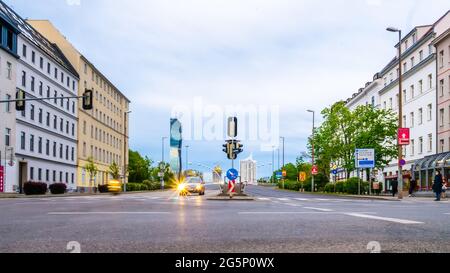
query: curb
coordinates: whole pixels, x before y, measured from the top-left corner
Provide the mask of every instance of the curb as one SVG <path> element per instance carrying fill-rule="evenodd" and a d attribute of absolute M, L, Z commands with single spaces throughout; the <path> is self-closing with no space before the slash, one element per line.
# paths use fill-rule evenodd
<path fill-rule="evenodd" d="M 95 196 L 105 196 L 112 195 L 112 193 L 88 193 L 80 194 L 82 193 L 78 194 L 58 194 L 52 195 L 54 194 L 38 195 L 27 195 L 29 196 L 22 194 L 23 195 L 17 194 L 0 194 L 0 199 L 26 199 L 47 198 L 55 198 L 70 197 L 74 197 Z M 126 195 L 139 194 L 146 193 L 165 192 L 170 190 L 156 190 L 154 191 L 143 191 L 125 192 L 121 192 L 120 195 Z"/>
<path fill-rule="evenodd" d="M 236 196 L 232 198 L 231 198 L 228 196 L 217 196 L 215 197 L 210 197 L 206 198 L 206 200 L 215 201 L 252 201 L 256 200 L 252 197 L 248 196 Z"/>

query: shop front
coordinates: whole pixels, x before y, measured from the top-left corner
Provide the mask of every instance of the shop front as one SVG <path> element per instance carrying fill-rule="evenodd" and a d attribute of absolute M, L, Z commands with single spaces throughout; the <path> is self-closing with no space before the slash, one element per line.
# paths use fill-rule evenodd
<path fill-rule="evenodd" d="M 396 174 L 392 175 L 392 174 L 389 175 L 385 174 L 384 181 L 384 192 L 387 193 L 392 193 L 392 186 L 394 181 L 397 182 L 398 180 L 398 175 Z M 404 171 L 403 174 L 403 185 L 404 191 L 408 189 L 411 178 L 412 177 L 410 172 L 408 171 Z"/>
<path fill-rule="evenodd" d="M 447 152 L 426 157 L 422 159 L 416 161 L 412 166 L 412 171 L 413 177 L 417 182 L 419 191 L 431 191 L 434 180 L 436 170 L 440 170 L 443 176 L 444 181 L 447 181 L 448 177 L 450 177 L 450 152 Z"/>

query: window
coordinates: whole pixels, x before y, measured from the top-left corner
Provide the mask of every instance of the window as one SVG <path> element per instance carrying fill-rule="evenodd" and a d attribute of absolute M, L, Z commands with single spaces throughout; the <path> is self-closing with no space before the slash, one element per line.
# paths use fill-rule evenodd
<path fill-rule="evenodd" d="M 54 104 L 57 104 L 57 92 L 55 89 L 54 94 Z"/>
<path fill-rule="evenodd" d="M 60 118 L 60 131 L 63 132 L 64 131 L 64 127 L 63 129 L 64 125 L 63 118 Z"/>
<path fill-rule="evenodd" d="M 33 180 L 34 180 L 34 167 L 30 167 L 30 179 Z"/>
<path fill-rule="evenodd" d="M 71 183 L 74 184 L 74 173 L 72 173 L 71 176 Z"/>
<path fill-rule="evenodd" d="M 54 71 L 54 78 L 57 79 L 58 77 L 58 70 L 55 66 Z"/>
<path fill-rule="evenodd" d="M 442 127 L 444 126 L 444 109 L 440 109 L 439 112 L 439 126 Z"/>
<path fill-rule="evenodd" d="M 427 113 L 428 111 L 427 117 L 428 121 L 431 121 L 432 119 L 432 106 L 430 103 L 427 107 Z"/>
<path fill-rule="evenodd" d="M 59 181 L 62 182 L 63 182 L 63 173 L 64 172 L 60 171 L 59 176 Z"/>
<path fill-rule="evenodd" d="M 61 72 L 61 79 L 60 77 L 61 83 L 64 83 L 64 74 L 65 73 Z"/>
<path fill-rule="evenodd" d="M 22 49 L 22 55 L 25 59 L 27 56 L 27 47 L 24 43 Z"/>
<path fill-rule="evenodd" d="M 9 62 L 7 62 L 7 79 L 11 80 L 12 78 L 12 64 Z"/>
<path fill-rule="evenodd" d="M 405 104 L 406 102 L 407 97 L 406 94 L 406 90 L 403 90 L 402 95 L 402 97 L 403 103 L 401 104 Z"/>
<path fill-rule="evenodd" d="M 393 100 L 391 97 L 389 100 L 389 108 L 392 109 L 393 109 Z"/>
<path fill-rule="evenodd" d="M 415 64 L 415 58 L 413 57 L 410 58 L 411 64 L 411 68 L 413 68 Z"/>
<path fill-rule="evenodd" d="M 72 136 L 75 136 L 75 125 L 76 124 L 72 123 Z"/>
<path fill-rule="evenodd" d="M 50 98 L 50 86 L 47 86 L 47 95 L 46 93 L 47 98 Z"/>
<path fill-rule="evenodd" d="M 86 157 L 86 142 L 83 142 L 83 157 Z"/>
<path fill-rule="evenodd" d="M 75 113 L 75 102 L 72 102 L 72 113 Z"/>
<path fill-rule="evenodd" d="M 50 114 L 48 111 L 46 114 L 46 126 L 48 126 L 49 128 L 50 124 Z"/>
<path fill-rule="evenodd" d="M 444 51 L 442 51 L 444 50 L 440 51 L 438 60 L 439 68 L 443 68 L 444 66 Z"/>
<path fill-rule="evenodd" d="M 43 57 L 40 57 L 40 69 L 43 69 L 44 63 L 44 61 Z"/>
<path fill-rule="evenodd" d="M 42 123 L 43 119 L 43 111 L 40 107 L 39 109 L 38 116 L 38 122 L 41 123 Z"/>
<path fill-rule="evenodd" d="M 60 107 L 63 107 L 64 105 L 64 98 L 63 100 L 64 96 L 65 95 L 61 94 L 60 105 Z"/>
<path fill-rule="evenodd" d="M 68 160 L 69 160 L 69 147 L 70 146 L 66 145 L 66 150 L 64 151 L 66 151 L 65 155 L 65 159 Z"/>
<path fill-rule="evenodd" d="M 50 154 L 50 142 L 47 138 L 46 143 L 46 155 L 49 156 Z"/>
<path fill-rule="evenodd" d="M 51 72 L 51 65 L 48 61 L 47 66 L 47 73 L 50 74 Z"/>
<path fill-rule="evenodd" d="M 66 134 L 69 134 L 69 121 L 66 121 Z"/>
<path fill-rule="evenodd" d="M 31 79 L 31 91 L 34 92 L 35 90 L 35 77 L 32 76 Z"/>
<path fill-rule="evenodd" d="M 57 148 L 57 143 L 55 142 L 53 142 L 53 157 L 56 157 L 57 153 L 57 150 L 56 152 Z"/>
<path fill-rule="evenodd" d="M 419 93 L 422 94 L 423 90 L 423 80 L 420 80 L 419 83 Z"/>
<path fill-rule="evenodd" d="M 40 82 L 39 87 L 39 95 L 42 96 L 43 94 L 43 84 L 44 83 Z"/>
<path fill-rule="evenodd" d="M 410 115 L 410 127 L 413 128 L 414 126 L 414 112 L 411 112 Z"/>
<path fill-rule="evenodd" d="M 417 41 L 417 37 L 415 33 L 413 33 L 412 36 L 413 43 L 415 43 Z"/>
<path fill-rule="evenodd" d="M 36 55 L 34 51 L 32 51 L 32 63 L 34 64 L 35 63 L 35 59 Z"/>
<path fill-rule="evenodd" d="M 440 153 L 443 153 L 444 152 L 444 148 L 445 142 L 444 144 L 444 139 L 441 139 L 440 142 L 439 149 Z"/>
<path fill-rule="evenodd" d="M 419 61 L 421 62 L 423 59 L 423 50 L 420 50 L 419 53 Z"/>
<path fill-rule="evenodd" d="M 428 137 L 428 152 L 431 152 L 433 148 L 433 145 L 432 134 L 429 134 Z"/>
<path fill-rule="evenodd" d="M 408 40 L 405 40 L 405 52 L 408 48 Z"/>
<path fill-rule="evenodd" d="M 63 144 L 60 144 L 60 151 L 59 155 L 62 160 L 63 158 Z"/>
<path fill-rule="evenodd" d="M 435 47 L 431 44 L 429 44 L 428 47 L 429 51 L 429 55 L 433 54 L 433 47 Z"/>
<path fill-rule="evenodd" d="M 439 85 L 439 91 L 440 97 L 444 96 L 444 80 L 442 80 L 444 79 L 440 80 Z"/>
<path fill-rule="evenodd" d="M 68 181 L 69 179 L 67 171 L 65 174 L 66 181 L 65 179 L 66 183 L 70 182 Z"/>
<path fill-rule="evenodd" d="M 58 116 L 54 115 L 53 120 L 53 126 L 56 131 L 57 128 L 57 117 Z"/>
<path fill-rule="evenodd" d="M 5 111 L 8 113 L 12 112 L 11 111 L 11 103 L 6 103 Z M 6 98 L 7 102 L 9 100 L 11 100 L 11 95 L 7 94 L 6 93 Z"/>
<path fill-rule="evenodd" d="M 419 139 L 419 154 L 422 154 L 423 152 L 423 139 L 421 136 Z"/>
<path fill-rule="evenodd" d="M 88 67 L 86 63 L 84 65 L 84 74 L 87 74 Z"/>
<path fill-rule="evenodd" d="M 35 107 L 34 105 L 31 105 L 30 114 L 30 119 L 34 121 L 34 117 Z"/>
<path fill-rule="evenodd" d="M 46 173 L 46 182 L 49 182 L 49 174 L 50 172 L 47 168 Z"/>
<path fill-rule="evenodd" d="M 11 133 L 11 129 L 9 128 L 5 128 L 5 146 L 8 147 L 10 146 Z"/>
<path fill-rule="evenodd" d="M 34 152 L 34 135 L 30 135 L 30 151 L 33 152 Z"/>
<path fill-rule="evenodd" d="M 57 171 L 53 170 L 53 182 L 56 182 L 56 172 Z"/>
<path fill-rule="evenodd" d="M 25 138 L 26 138 L 25 132 L 21 132 L 21 149 L 24 150 L 25 150 L 26 146 L 25 148 L 25 140 L 26 142 Z"/>
<path fill-rule="evenodd" d="M 43 145 L 42 141 L 42 137 L 39 137 L 38 140 L 38 153 L 41 154 L 42 154 L 42 143 Z"/>
<path fill-rule="evenodd" d="M 414 85 L 411 85 L 410 88 L 410 95 L 411 99 L 413 99 L 415 95 L 415 89 Z"/>
<path fill-rule="evenodd" d="M 433 85 L 433 79 L 432 74 L 430 74 L 428 75 L 429 89 L 432 89 Z"/>
<path fill-rule="evenodd" d="M 38 168 L 38 180 L 41 181 L 42 181 L 42 169 L 40 168 Z"/>
<path fill-rule="evenodd" d="M 71 149 L 71 161 L 74 161 L 75 156 L 74 158 L 74 151 L 75 153 L 74 148 L 73 146 Z"/>
<path fill-rule="evenodd" d="M 410 152 L 411 156 L 414 156 L 415 152 L 415 141 L 413 140 L 411 140 L 410 148 Z"/>
<path fill-rule="evenodd" d="M 403 69 L 405 73 L 407 70 L 407 64 L 406 61 L 403 65 Z"/>
<path fill-rule="evenodd" d="M 418 123 L 420 126 L 423 122 L 423 109 L 421 108 L 419 108 L 418 113 Z"/>
<path fill-rule="evenodd" d="M 22 71 L 22 86 L 25 87 L 26 87 L 26 72 L 24 71 Z"/>

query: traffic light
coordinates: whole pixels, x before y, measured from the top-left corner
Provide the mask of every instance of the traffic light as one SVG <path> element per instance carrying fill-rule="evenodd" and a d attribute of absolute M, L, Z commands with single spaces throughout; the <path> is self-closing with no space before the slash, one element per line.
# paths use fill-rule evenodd
<path fill-rule="evenodd" d="M 93 91 L 91 90 L 86 90 L 84 94 L 83 95 L 83 107 L 81 107 L 85 110 L 92 110 L 93 108 Z"/>
<path fill-rule="evenodd" d="M 243 147 L 245 146 L 237 141 L 235 144 L 234 151 L 234 153 L 238 155 L 239 154 L 243 152 Z"/>
<path fill-rule="evenodd" d="M 243 152 L 243 145 L 238 142 L 240 141 L 236 140 L 228 140 L 226 144 L 223 145 L 224 149 L 223 150 L 227 155 L 228 159 L 233 160 L 237 159 L 237 155 Z"/>
<path fill-rule="evenodd" d="M 19 111 L 25 111 L 26 105 L 25 99 L 26 97 L 25 91 L 18 89 L 16 93 L 16 110 Z"/>

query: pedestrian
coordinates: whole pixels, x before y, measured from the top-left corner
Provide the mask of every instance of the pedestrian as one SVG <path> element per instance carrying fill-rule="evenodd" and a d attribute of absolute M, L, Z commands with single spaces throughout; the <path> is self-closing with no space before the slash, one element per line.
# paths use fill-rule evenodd
<path fill-rule="evenodd" d="M 442 190 L 443 186 L 443 180 L 441 172 L 438 170 L 437 169 L 433 185 L 433 190 L 435 193 L 436 197 L 435 201 L 440 201 L 441 197 Z"/>
<path fill-rule="evenodd" d="M 417 183 L 415 179 L 413 179 L 410 181 L 409 196 L 410 197 L 415 197 L 414 193 L 416 189 L 417 185 Z"/>
<path fill-rule="evenodd" d="M 398 190 L 398 182 L 399 181 L 395 180 L 391 182 L 392 190 L 392 194 L 394 198 L 396 194 L 397 194 Z"/>
<path fill-rule="evenodd" d="M 449 183 L 444 181 L 443 183 L 442 190 L 442 198 L 446 199 L 446 195 L 447 185 Z"/>

